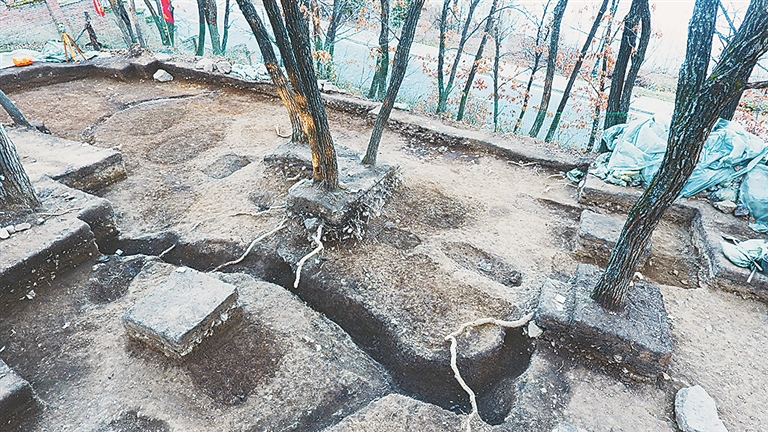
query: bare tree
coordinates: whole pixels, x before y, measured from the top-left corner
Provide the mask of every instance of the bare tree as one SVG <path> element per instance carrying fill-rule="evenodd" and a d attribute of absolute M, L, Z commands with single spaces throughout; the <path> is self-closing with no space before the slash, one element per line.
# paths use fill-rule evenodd
<path fill-rule="evenodd" d="M 710 75 L 707 77 L 718 4 L 718 0 L 696 0 L 693 15 L 690 21 L 686 57 L 680 72 L 673 116 L 670 127 L 667 150 L 659 170 L 639 200 L 633 205 L 618 242 L 612 252 L 607 266 L 592 294 L 593 298 L 606 309 L 619 310 L 624 307 L 624 299 L 643 250 L 665 211 L 679 195 L 694 169 L 704 144 L 724 107 L 748 85 L 748 80 L 757 62 L 768 50 L 768 0 L 752 0 L 741 27 L 725 49 Z"/>
<path fill-rule="evenodd" d="M 449 28 L 449 14 L 451 11 L 451 7 L 455 0 L 443 0 L 443 7 L 439 24 L 439 39 L 437 72 L 438 92 L 438 101 L 436 111 L 436 115 L 446 111 L 448 98 L 454 87 L 454 82 L 458 70 L 465 45 L 471 34 L 470 29 L 474 12 L 480 0 L 470 0 L 467 15 L 461 27 L 462 29 L 460 38 L 457 45 L 456 55 L 450 70 L 447 84 L 445 81 L 445 63 L 447 50 L 446 46 Z"/>
<path fill-rule="evenodd" d="M 623 22 L 624 27 L 619 51 L 611 80 L 611 85 L 608 99 L 604 130 L 614 125 L 626 122 L 631 97 L 637 75 L 644 59 L 651 32 L 650 12 L 648 0 L 633 0 L 630 9 Z M 637 35 L 638 25 L 642 26 L 638 44 Z M 631 66 L 628 64 L 631 58 Z"/>
<path fill-rule="evenodd" d="M 553 20 L 551 26 L 549 46 L 547 57 L 547 66 L 544 87 L 541 101 L 538 108 L 537 115 L 529 133 L 530 136 L 535 138 L 539 133 L 543 125 L 546 115 L 551 96 L 554 77 L 556 66 L 556 61 L 558 50 L 560 29 L 562 21 L 567 5 L 568 0 L 559 0 L 553 11 Z"/>
<path fill-rule="evenodd" d="M 597 74 L 598 67 L 600 67 L 598 84 L 595 89 L 597 102 L 594 105 L 593 120 L 590 135 L 586 149 L 588 153 L 592 151 L 600 129 L 600 120 L 603 107 L 606 87 L 606 82 L 608 71 L 608 64 L 610 60 L 610 48 L 612 37 L 613 22 L 619 4 L 619 0 L 612 0 L 610 11 L 610 15 L 600 43 L 600 57 L 596 63 L 593 71 Z M 602 144 L 600 149 L 602 152 L 604 144 Z"/>
<path fill-rule="evenodd" d="M 392 76 L 390 82 L 387 92 L 374 125 L 366 154 L 363 160 L 364 164 L 375 165 L 379 146 L 384 128 L 390 115 L 401 84 L 404 78 L 410 56 L 410 51 L 417 25 L 425 0 L 413 0 L 408 10 L 407 15 L 403 24 L 400 39 L 395 53 Z"/>
<path fill-rule="evenodd" d="M 496 15 L 498 0 L 493 0 L 491 8 L 488 15 L 485 20 L 486 25 L 473 62 L 470 69 L 464 88 L 462 92 L 456 119 L 460 121 L 463 119 L 468 97 L 471 90 L 478 67 L 482 61 L 484 48 L 493 29 L 494 23 L 494 15 Z"/>
<path fill-rule="evenodd" d="M 371 86 L 367 95 L 368 99 L 383 100 L 386 89 L 386 84 L 389 66 L 389 30 L 390 8 L 390 0 L 380 0 L 380 30 L 378 42 L 377 58 L 376 67 L 372 81 Z"/>
<path fill-rule="evenodd" d="M 578 55 L 559 103 L 545 139 L 546 142 L 552 142 L 559 125 L 560 120 L 564 111 L 574 84 L 580 72 L 584 60 L 600 25 L 607 8 L 609 0 L 603 0 L 582 48 Z"/>
<path fill-rule="evenodd" d="M 550 27 L 544 25 L 548 9 L 552 0 L 547 0 L 543 7 L 543 10 L 540 19 L 535 20 L 531 14 L 525 14 L 528 19 L 536 25 L 536 36 L 527 52 L 529 54 L 531 62 L 529 78 L 524 93 L 523 102 L 513 131 L 516 135 L 521 128 L 523 119 L 527 109 L 530 98 L 532 85 L 535 79 L 535 75 L 541 68 L 541 62 L 545 50 L 542 45 L 548 38 Z"/>

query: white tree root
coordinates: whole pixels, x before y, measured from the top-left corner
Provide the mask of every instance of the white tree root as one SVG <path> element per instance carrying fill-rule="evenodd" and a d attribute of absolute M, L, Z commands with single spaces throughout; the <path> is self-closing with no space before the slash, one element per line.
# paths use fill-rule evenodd
<path fill-rule="evenodd" d="M 274 229 L 260 236 L 252 241 L 246 250 L 241 257 L 235 260 L 231 261 L 225 263 L 220 265 L 210 272 L 215 272 L 220 270 L 225 267 L 237 264 L 243 261 L 248 255 L 256 244 L 264 239 L 280 230 L 285 227 L 286 219 L 283 219 Z"/>
<path fill-rule="evenodd" d="M 280 125 L 275 124 L 275 130 L 278 137 L 285 138 L 291 138 L 291 136 L 290 134 L 286 135 L 281 134 L 281 132 L 279 126 Z"/>
<path fill-rule="evenodd" d="M 470 322 L 461 324 L 457 330 L 445 337 L 445 340 L 451 343 L 450 349 L 451 357 L 451 367 L 454 373 L 454 377 L 462 388 L 469 396 L 472 409 L 471 413 L 467 416 L 466 428 L 467 432 L 471 432 L 471 421 L 473 417 L 477 416 L 478 410 L 476 399 L 476 395 L 464 380 L 461 375 L 457 365 L 457 342 L 456 337 L 460 336 L 467 328 L 491 324 L 506 328 L 518 328 L 523 326 L 530 322 L 533 317 L 533 312 L 515 321 L 508 321 L 491 318 L 483 318 Z"/>
<path fill-rule="evenodd" d="M 325 248 L 321 240 L 322 235 L 322 231 L 323 225 L 321 224 L 318 228 L 313 240 L 317 246 L 313 251 L 306 255 L 298 262 L 297 267 L 295 280 L 294 284 L 294 288 L 298 288 L 300 280 L 301 274 L 302 269 L 304 264 L 307 260 L 320 252 Z"/>

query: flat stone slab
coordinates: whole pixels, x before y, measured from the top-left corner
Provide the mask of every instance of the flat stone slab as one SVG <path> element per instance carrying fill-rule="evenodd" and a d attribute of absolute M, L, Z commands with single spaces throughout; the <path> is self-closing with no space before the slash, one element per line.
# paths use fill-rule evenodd
<path fill-rule="evenodd" d="M 119 181 L 127 177 L 121 153 L 114 150 L 96 147 L 85 143 L 73 141 L 33 131 L 10 128 L 8 134 L 17 149 L 27 173 L 33 182 L 37 181 L 43 176 L 47 176 L 75 189 L 92 192 Z"/>
<path fill-rule="evenodd" d="M 0 358 L 0 422 L 5 423 L 12 415 L 30 404 L 34 398 L 32 388 L 28 382 L 22 378 L 14 371 Z"/>
<path fill-rule="evenodd" d="M 577 234 L 577 248 L 576 253 L 582 257 L 591 259 L 594 264 L 604 266 L 607 262 L 613 249 L 617 243 L 621 234 L 625 221 L 625 217 L 610 215 L 606 215 L 598 213 L 585 209 L 581 214 L 579 226 Z M 644 265 L 651 253 L 651 245 L 649 244 L 642 255 L 640 261 L 640 266 Z"/>
<path fill-rule="evenodd" d="M 141 341 L 175 359 L 179 360 L 188 354 L 204 339 L 212 335 L 215 327 L 225 323 L 237 307 L 238 293 L 236 287 L 187 267 L 179 267 L 157 288 L 136 302 L 126 313 L 122 319 L 129 337 Z"/>
<path fill-rule="evenodd" d="M 643 376 L 654 377 L 667 366 L 672 352 L 671 333 L 661 294 L 658 287 L 639 281 L 628 291 L 624 312 L 612 312 L 605 309 L 592 300 L 590 296 L 602 270 L 596 266 L 580 264 L 570 282 L 565 283 L 549 280 L 544 283 L 535 316 L 535 323 L 545 329 L 543 337 L 558 342 L 564 341 L 567 348 L 585 352 L 606 364 L 617 364 Z"/>
<path fill-rule="evenodd" d="M 385 432 L 410 431 L 433 432 L 465 431 L 464 420 L 461 416 L 434 405 L 423 402 L 398 394 L 391 394 L 373 402 L 353 415 L 347 417 L 338 424 L 326 430 L 328 432 Z M 485 430 L 490 430 L 487 424 Z M 472 429 L 480 431 L 484 429 Z"/>
<path fill-rule="evenodd" d="M 378 211 L 398 184 L 398 169 L 389 165 L 379 164 L 375 166 L 366 166 L 361 164 L 362 156 L 342 146 L 337 146 L 338 171 L 341 188 L 331 193 L 315 184 L 308 178 L 300 181 L 290 188 L 287 203 L 288 210 L 305 218 L 320 218 L 331 228 L 341 231 L 341 237 L 356 235 L 360 224 L 355 221 L 367 219 L 369 215 Z M 267 163 L 274 166 L 300 167 L 311 176 L 311 155 L 309 146 L 288 142 L 278 147 L 274 153 L 264 157 Z"/>
<path fill-rule="evenodd" d="M 15 233 L 5 240 L 0 240 L 0 297 L 12 294 L 22 297 L 39 284 L 56 274 L 76 266 L 99 253 L 93 233 L 86 223 L 74 217 L 47 219 L 43 224 L 31 223 L 29 229 Z"/>

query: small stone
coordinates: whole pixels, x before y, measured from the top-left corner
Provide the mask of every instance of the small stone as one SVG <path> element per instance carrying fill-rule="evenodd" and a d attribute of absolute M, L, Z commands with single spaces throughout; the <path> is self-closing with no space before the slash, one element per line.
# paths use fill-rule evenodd
<path fill-rule="evenodd" d="M 719 419 L 715 402 L 701 386 L 697 385 L 696 386 L 684 388 L 678 391 L 675 398 L 675 411 L 677 424 L 681 431 L 686 432 L 728 432 L 722 421 Z"/>
<path fill-rule="evenodd" d="M 739 217 L 748 216 L 749 214 L 749 210 L 746 206 L 742 205 L 738 205 L 736 209 L 734 210 L 733 215 Z"/>
<path fill-rule="evenodd" d="M 713 206 L 722 212 L 728 214 L 732 213 L 736 210 L 737 206 L 734 202 L 730 201 L 718 201 L 713 204 Z"/>
<path fill-rule="evenodd" d="M 687 287 L 689 283 L 688 281 L 683 279 L 684 280 L 680 280 L 680 282 L 682 285 Z"/>
<path fill-rule="evenodd" d="M 45 223 L 45 219 L 43 218 L 38 218 L 36 222 L 39 225 L 41 225 Z"/>
<path fill-rule="evenodd" d="M 543 334 L 543 330 L 537 325 L 533 321 L 529 321 L 527 329 L 528 335 L 531 338 L 537 338 Z"/>
<path fill-rule="evenodd" d="M 124 252 L 122 251 L 124 250 L 118 249 L 115 251 L 115 255 L 120 256 L 122 256 Z"/>
<path fill-rule="evenodd" d="M 36 294 L 34 290 L 30 290 L 26 295 L 25 297 L 30 300 L 34 299 L 36 295 Z"/>
<path fill-rule="evenodd" d="M 7 239 L 10 237 L 10 233 L 8 232 L 6 228 L 0 228 L 0 239 Z"/>
<path fill-rule="evenodd" d="M 160 82 L 168 82 L 173 80 L 174 78 L 171 74 L 166 71 L 162 69 L 158 69 L 153 76 L 153 80 Z"/>
<path fill-rule="evenodd" d="M 9 234 L 14 234 L 16 231 L 15 227 L 12 225 L 8 225 L 10 226 L 5 227 Z"/>
<path fill-rule="evenodd" d="M 17 224 L 14 228 L 16 232 L 19 232 L 27 230 L 31 228 L 31 224 L 27 223 L 22 223 L 21 224 Z"/>
<path fill-rule="evenodd" d="M 197 62 L 195 66 L 196 69 L 201 69 L 206 72 L 213 72 L 215 63 L 212 59 L 204 58 Z"/>
<path fill-rule="evenodd" d="M 232 69 L 232 64 L 227 61 L 223 61 L 216 63 L 216 69 L 220 72 L 224 74 L 228 74 L 230 73 Z"/>
<path fill-rule="evenodd" d="M 101 263 L 105 263 L 109 261 L 110 259 L 109 255 L 102 255 L 97 258 L 97 262 Z"/>

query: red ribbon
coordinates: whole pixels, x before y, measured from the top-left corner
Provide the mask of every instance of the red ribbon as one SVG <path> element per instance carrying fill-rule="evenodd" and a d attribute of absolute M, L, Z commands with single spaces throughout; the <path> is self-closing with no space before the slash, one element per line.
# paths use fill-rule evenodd
<path fill-rule="evenodd" d="M 105 14 L 105 13 L 103 8 L 99 0 L 93 0 L 93 4 L 97 14 L 104 18 Z"/>
<path fill-rule="evenodd" d="M 163 19 L 168 23 L 174 24 L 174 18 L 172 13 L 170 0 L 161 0 Z"/>

